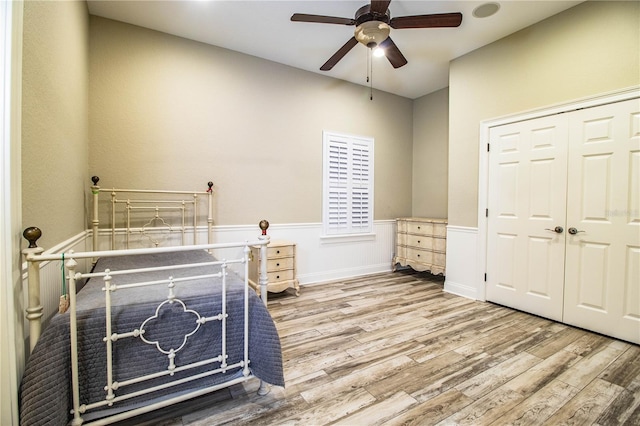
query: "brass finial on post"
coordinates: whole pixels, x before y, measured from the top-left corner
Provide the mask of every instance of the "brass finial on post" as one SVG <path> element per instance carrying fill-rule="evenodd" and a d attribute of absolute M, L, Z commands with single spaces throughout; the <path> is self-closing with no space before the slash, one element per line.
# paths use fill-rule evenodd
<path fill-rule="evenodd" d="M 37 248 L 37 240 L 41 237 L 42 233 L 40 229 L 37 227 L 27 227 L 23 232 L 23 237 L 29 241 L 29 245 L 28 248 Z"/>
<path fill-rule="evenodd" d="M 259 226 L 262 231 L 262 236 L 267 235 L 267 230 L 269 227 L 269 222 L 266 220 L 264 219 L 259 222 Z"/>

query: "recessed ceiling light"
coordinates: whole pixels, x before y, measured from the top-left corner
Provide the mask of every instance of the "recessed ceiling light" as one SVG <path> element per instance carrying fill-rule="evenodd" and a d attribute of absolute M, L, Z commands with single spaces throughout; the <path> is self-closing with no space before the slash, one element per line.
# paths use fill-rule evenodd
<path fill-rule="evenodd" d="M 477 7 L 473 11 L 473 16 L 479 18 L 485 18 L 494 15 L 500 8 L 500 4 L 492 2 L 493 3 L 485 3 Z"/>

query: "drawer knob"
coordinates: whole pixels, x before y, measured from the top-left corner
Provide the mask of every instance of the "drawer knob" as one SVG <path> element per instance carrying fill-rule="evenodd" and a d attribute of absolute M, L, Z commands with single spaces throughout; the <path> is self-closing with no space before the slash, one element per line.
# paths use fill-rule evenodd
<path fill-rule="evenodd" d="M 275 277 L 278 279 L 281 277 L 278 275 Z"/>
<path fill-rule="evenodd" d="M 422 241 L 418 240 L 418 244 L 420 244 L 420 242 Z"/>
<path fill-rule="evenodd" d="M 277 250 L 276 253 L 279 254 L 280 252 L 280 250 Z"/>
<path fill-rule="evenodd" d="M 276 266 L 280 266 L 280 264 L 278 263 L 276 263 Z"/>

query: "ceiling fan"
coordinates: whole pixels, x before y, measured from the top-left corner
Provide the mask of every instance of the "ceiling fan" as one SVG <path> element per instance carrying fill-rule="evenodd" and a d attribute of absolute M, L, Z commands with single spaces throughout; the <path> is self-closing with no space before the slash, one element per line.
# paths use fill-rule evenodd
<path fill-rule="evenodd" d="M 299 22 L 324 23 L 356 26 L 353 37 L 348 41 L 319 68 L 323 71 L 329 71 L 359 42 L 370 48 L 380 47 L 393 67 L 398 68 L 407 64 L 407 60 L 389 36 L 391 28 L 396 29 L 457 27 L 462 23 L 462 13 L 451 13 L 405 16 L 391 18 L 389 8 L 390 0 L 371 0 L 370 4 L 363 6 L 357 10 L 354 19 L 328 16 L 294 13 L 290 21 Z"/>

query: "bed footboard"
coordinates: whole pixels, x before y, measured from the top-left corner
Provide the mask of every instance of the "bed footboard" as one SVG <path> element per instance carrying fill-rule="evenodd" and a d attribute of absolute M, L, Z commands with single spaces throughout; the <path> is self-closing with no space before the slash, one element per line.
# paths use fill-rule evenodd
<path fill-rule="evenodd" d="M 46 261 L 63 261 L 65 269 L 70 307 L 68 312 L 55 319 L 68 318 L 68 333 L 71 349 L 70 353 L 72 414 L 72 424 L 80 425 L 85 422 L 84 416 L 87 411 L 104 409 L 128 399 L 155 393 L 176 387 L 176 395 L 170 389 L 162 402 L 155 402 L 155 397 L 150 399 L 150 403 L 109 416 L 110 421 L 126 418 L 175 403 L 255 377 L 261 378 L 260 394 L 268 393 L 268 386 L 255 371 L 260 371 L 261 355 L 256 359 L 249 359 L 249 341 L 262 334 L 249 322 L 249 311 L 254 319 L 262 316 L 249 308 L 249 295 L 253 296 L 253 305 L 261 306 L 269 320 L 277 341 L 278 357 L 281 357 L 280 345 L 275 328 L 266 308 L 268 279 L 266 262 L 261 262 L 259 282 L 261 287 L 261 302 L 256 298 L 248 283 L 248 260 L 251 246 L 260 246 L 262 260 L 266 258 L 269 222 L 264 220 L 259 223 L 261 234 L 256 240 L 239 243 L 198 245 L 141 249 L 84 252 L 80 253 L 46 254 L 36 243 L 42 232 L 34 227 L 26 229 L 23 234 L 29 240 L 29 247 L 23 251 L 28 264 L 29 305 L 25 312 L 30 324 L 30 344 L 32 352 L 41 336 L 42 307 L 40 301 L 39 263 Z M 133 328 L 115 331 L 116 320 L 111 315 L 111 293 L 140 289 L 146 286 L 162 285 L 168 289 L 168 296 L 156 307 L 156 316 L 163 305 L 176 301 L 184 307 L 184 312 L 188 311 L 182 301 L 173 295 L 173 281 L 179 281 L 170 275 L 161 285 L 157 280 L 111 285 L 111 278 L 118 272 L 109 270 L 81 273 L 76 271 L 77 260 L 82 259 L 112 258 L 117 256 L 156 255 L 165 253 L 173 257 L 181 252 L 198 251 L 203 253 L 221 249 L 243 250 L 240 258 L 206 263 L 221 269 L 217 274 L 221 279 L 221 313 L 203 315 L 197 311 L 188 310 L 198 318 L 197 323 L 202 324 L 209 322 L 221 323 L 222 347 L 221 353 L 202 361 L 189 361 L 180 365 L 174 364 L 174 348 L 167 355 L 166 365 L 157 372 L 141 372 L 140 376 L 119 383 L 115 373 L 117 362 L 115 358 L 116 350 L 114 346 L 116 341 L 129 338 L 133 341 L 144 341 L 147 347 L 154 347 L 144 339 L 145 326 L 151 317 Z M 105 396 L 88 404 L 82 401 L 87 399 L 82 390 L 82 349 L 88 339 L 83 333 L 88 320 L 85 312 L 79 313 L 76 291 L 76 280 L 89 278 L 97 283 L 103 282 L 104 303 L 101 320 L 105 325 L 100 333 L 97 346 L 107 355 L 100 370 L 106 375 L 106 383 L 99 384 L 99 389 L 104 388 Z M 244 316 L 244 340 L 243 358 L 231 357 L 235 360 L 227 366 L 225 320 L 232 313 L 225 310 L 227 265 L 238 264 L 244 266 L 244 283 L 239 283 L 244 289 L 244 309 L 240 309 Z M 209 381 L 207 385 L 187 393 L 181 390 L 181 385 L 208 378 L 219 373 L 223 382 Z M 149 382 L 148 388 L 135 391 L 131 397 L 119 389 L 131 382 L 133 389 L 139 383 L 145 384 Z M 183 373 L 185 377 L 180 379 L 177 384 L 152 384 L 158 378 L 169 381 L 173 377 L 174 371 Z M 206 373 L 202 372 L 201 367 L 217 362 L 221 365 Z M 168 275 L 173 271 L 174 266 L 163 266 L 152 270 L 161 270 Z M 225 376 L 229 369 L 239 372 L 232 377 Z M 142 269 L 133 269 L 121 273 L 139 273 Z M 209 278 L 203 275 L 195 275 L 197 279 Z M 187 266 L 199 267 L 205 264 L 195 264 Z M 43 344 L 47 343 L 47 339 L 43 337 Z M 162 352 L 156 341 L 157 350 Z M 39 345 L 35 352 L 41 352 Z M 198 307 L 201 302 L 196 301 Z"/>

